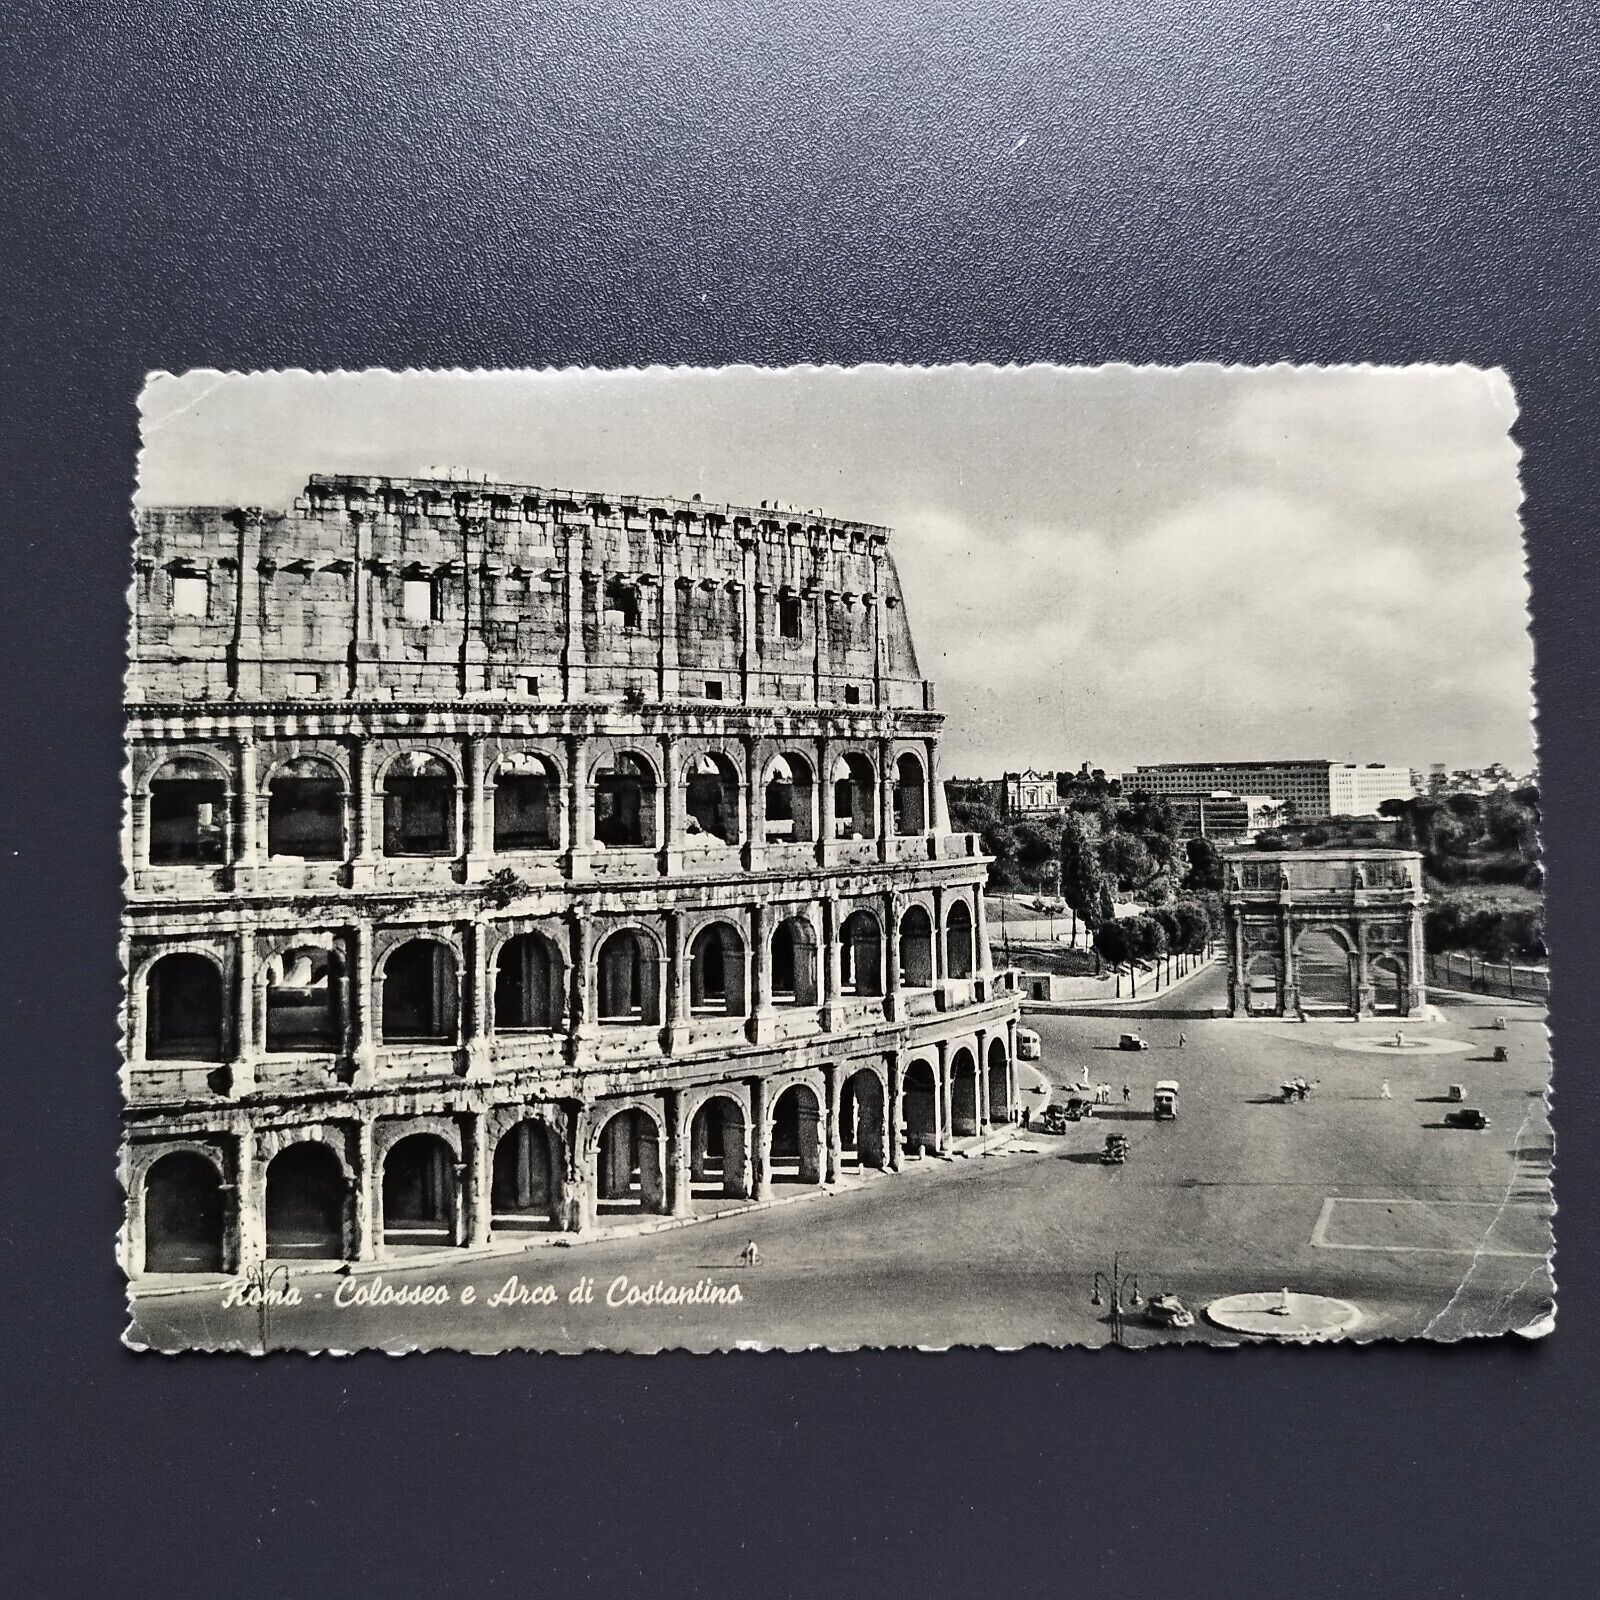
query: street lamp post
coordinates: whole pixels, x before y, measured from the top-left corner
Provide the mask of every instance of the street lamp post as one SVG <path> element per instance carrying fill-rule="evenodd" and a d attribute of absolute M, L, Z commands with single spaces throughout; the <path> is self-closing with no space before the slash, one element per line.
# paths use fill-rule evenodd
<path fill-rule="evenodd" d="M 1120 1264 L 1120 1253 L 1115 1253 L 1110 1274 L 1098 1269 L 1094 1272 L 1091 1304 L 1097 1308 L 1109 1300 L 1112 1343 L 1120 1346 L 1124 1344 L 1124 1328 L 1123 1319 L 1125 1310 L 1136 1310 L 1143 1304 L 1136 1273 L 1123 1274 Z M 1128 1296 L 1124 1302 L 1124 1290 Z"/>

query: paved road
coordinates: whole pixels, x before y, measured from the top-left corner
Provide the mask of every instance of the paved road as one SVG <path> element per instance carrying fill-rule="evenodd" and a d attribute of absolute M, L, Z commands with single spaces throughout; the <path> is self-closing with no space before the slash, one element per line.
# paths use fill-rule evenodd
<path fill-rule="evenodd" d="M 866 1189 L 665 1233 L 456 1265 L 397 1269 L 382 1279 L 393 1289 L 430 1285 L 449 1294 L 446 1303 L 377 1312 L 333 1303 L 373 1277 L 299 1279 L 304 1304 L 270 1308 L 266 1342 L 300 1347 L 623 1348 L 919 1344 L 1106 1342 L 1109 1310 L 1091 1305 L 1094 1275 L 1117 1251 L 1144 1293 L 1174 1291 L 1196 1309 L 1220 1294 L 1285 1287 L 1347 1298 L 1362 1310 L 1361 1336 L 1470 1333 L 1530 1325 L 1547 1310 L 1550 1132 L 1541 1098 L 1548 1070 L 1542 1011 L 1518 1007 L 1505 1034 L 1489 1031 L 1499 1001 L 1444 1000 L 1441 1024 L 1407 1031 L 1469 1046 L 1462 1054 L 1359 1053 L 1340 1046 L 1393 1034 L 1390 1026 L 1036 1015 L 1048 1075 L 1063 1085 L 1081 1073 L 1116 1086 L 1118 1104 L 1063 1137 L 1032 1136 L 1017 1153 L 926 1164 Z M 222 1308 L 220 1290 L 141 1301 L 137 1335 L 161 1346 L 259 1344 L 258 1311 Z M 635 1288 L 708 1285 L 740 1303 L 606 1305 L 618 1278 Z M 1444 1087 L 1455 1081 L 1494 1119 L 1486 1133 L 1441 1127 Z M 1182 1115 L 1158 1125 L 1148 1115 L 1153 1082 L 1171 1076 L 1183 1083 Z M 1173 998 L 1204 1012 L 1220 1001 L 1221 973 L 1200 977 Z M 521 1289 L 550 1287 L 555 1304 L 489 1303 L 514 1274 Z M 1130 1164 L 1109 1169 L 1097 1157 L 1108 1130 L 1131 1135 Z M 1286 1076 L 1321 1080 L 1308 1103 L 1284 1105 L 1271 1098 Z M 1138 1055 L 1115 1050 L 1117 1033 L 1138 1025 L 1155 1048 Z M 1131 1345 L 1171 1338 L 1130 1319 L 1122 1331 Z M 751 1271 L 732 1264 L 752 1233 L 765 1259 Z M 1496 1042 L 1509 1044 L 1508 1065 L 1488 1061 Z M 594 1299 L 572 1303 L 586 1278 Z M 1190 1337 L 1223 1339 L 1202 1323 Z"/>

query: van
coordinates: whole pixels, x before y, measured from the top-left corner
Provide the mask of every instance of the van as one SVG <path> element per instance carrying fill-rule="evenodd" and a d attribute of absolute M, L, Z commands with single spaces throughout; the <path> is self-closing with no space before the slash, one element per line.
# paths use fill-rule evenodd
<path fill-rule="evenodd" d="M 1040 1060 L 1042 1055 L 1042 1042 L 1039 1033 L 1024 1027 L 1018 1027 L 1016 1035 L 1016 1047 L 1018 1060 Z"/>

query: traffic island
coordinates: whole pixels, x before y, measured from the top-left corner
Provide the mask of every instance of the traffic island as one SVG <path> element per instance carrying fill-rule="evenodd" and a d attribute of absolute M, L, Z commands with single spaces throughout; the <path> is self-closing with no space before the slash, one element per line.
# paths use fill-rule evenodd
<path fill-rule="evenodd" d="M 1224 1330 L 1253 1336 L 1307 1342 L 1320 1342 L 1347 1336 L 1360 1321 L 1360 1312 L 1352 1303 L 1330 1297 L 1281 1290 L 1227 1295 L 1208 1304 L 1205 1313 L 1209 1321 Z"/>

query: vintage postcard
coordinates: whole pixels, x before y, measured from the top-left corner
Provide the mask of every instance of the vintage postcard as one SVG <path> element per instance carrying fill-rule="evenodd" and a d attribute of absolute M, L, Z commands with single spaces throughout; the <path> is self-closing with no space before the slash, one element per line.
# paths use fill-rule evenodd
<path fill-rule="evenodd" d="M 156 1350 L 694 1350 L 1358 1341 L 1547 1332 L 1554 1321 L 1546 954 L 1514 395 L 1505 373 L 1467 368 L 1244 369 L 1190 367 L 155 374 L 144 389 L 127 673 L 121 1264 L 130 1281 L 130 1344 Z"/>

